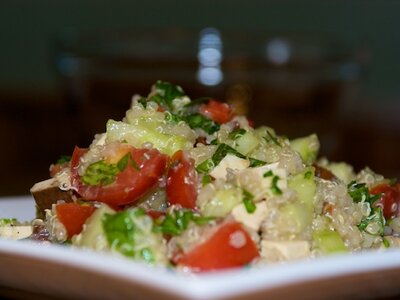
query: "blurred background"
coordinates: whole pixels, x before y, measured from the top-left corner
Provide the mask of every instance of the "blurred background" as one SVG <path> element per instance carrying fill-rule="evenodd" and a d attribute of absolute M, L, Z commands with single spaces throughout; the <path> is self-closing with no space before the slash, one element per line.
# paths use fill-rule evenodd
<path fill-rule="evenodd" d="M 27 194 L 34 182 L 48 178 L 48 166 L 63 154 L 71 154 L 74 145 L 87 146 L 95 133 L 103 131 L 107 118 L 121 119 L 134 93 L 147 94 L 152 83 L 160 78 L 181 85 L 191 97 L 212 96 L 233 103 L 242 111 L 248 113 L 257 125 L 268 125 L 280 133 L 293 138 L 314 132 L 319 135 L 322 145 L 321 154 L 332 160 L 349 162 L 358 170 L 367 165 L 388 177 L 400 177 L 399 151 L 400 147 L 400 87 L 398 80 L 400 69 L 400 17 L 400 1 L 244 1 L 235 0 L 171 1 L 167 0 L 145 1 L 97 1 L 1 0 L 0 5 L 0 132 L 2 140 L 0 151 L 0 195 Z"/>

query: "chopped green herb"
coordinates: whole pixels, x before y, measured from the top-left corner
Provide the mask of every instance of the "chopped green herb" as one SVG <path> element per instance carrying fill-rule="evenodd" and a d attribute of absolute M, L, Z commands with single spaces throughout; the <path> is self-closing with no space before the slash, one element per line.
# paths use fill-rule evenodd
<path fill-rule="evenodd" d="M 58 159 L 56 163 L 59 164 L 65 164 L 70 162 L 71 158 L 71 156 L 65 155 L 61 155 L 59 159 Z"/>
<path fill-rule="evenodd" d="M 132 159 L 130 160 L 131 164 L 131 167 L 135 169 L 136 171 L 140 171 L 141 170 L 134 159 Z"/>
<path fill-rule="evenodd" d="M 248 158 L 250 162 L 249 168 L 250 166 L 251 168 L 265 165 L 266 163 L 267 162 L 263 161 L 253 158 L 250 157 Z"/>
<path fill-rule="evenodd" d="M 263 174 L 263 176 L 264 178 L 273 176 L 273 174 L 272 170 L 269 170 Z"/>
<path fill-rule="evenodd" d="M 311 171 L 307 171 L 306 173 L 305 171 L 304 178 L 305 179 L 311 179 L 313 175 L 313 172 Z"/>
<path fill-rule="evenodd" d="M 240 129 L 233 130 L 233 131 L 229 133 L 229 138 L 235 140 L 242 136 L 246 133 L 246 130 L 242 128 L 238 128 Z"/>
<path fill-rule="evenodd" d="M 124 169 L 125 169 L 128 164 L 130 157 L 131 157 L 131 153 L 128 153 L 125 155 L 118 161 L 117 166 L 117 167 L 121 173 Z"/>
<path fill-rule="evenodd" d="M 277 195 L 281 195 L 282 194 L 282 190 L 278 187 L 277 183 L 280 178 L 278 178 L 280 177 L 276 175 L 274 176 L 273 176 L 271 184 L 271 189 L 273 193 L 273 194 Z"/>
<path fill-rule="evenodd" d="M 126 256 L 130 257 L 134 257 L 135 255 L 134 247 L 135 243 L 135 236 L 138 229 L 135 224 L 130 214 L 133 214 L 132 210 L 128 210 L 113 214 L 105 214 L 103 217 L 102 222 L 105 234 L 108 242 L 111 248 L 121 253 Z"/>
<path fill-rule="evenodd" d="M 210 97 L 200 97 L 202 98 L 198 98 L 194 99 L 189 103 L 184 106 L 188 107 L 191 107 L 203 104 L 203 103 L 207 102 L 212 98 Z"/>
<path fill-rule="evenodd" d="M 212 181 L 212 177 L 209 175 L 207 174 L 203 176 L 202 181 L 202 185 L 204 186 L 211 182 Z"/>
<path fill-rule="evenodd" d="M 15 218 L 1 218 L 0 221 L 0 226 L 9 225 L 16 225 L 17 223 L 17 219 Z"/>
<path fill-rule="evenodd" d="M 185 94 L 181 87 L 180 86 L 169 83 L 170 82 L 157 81 L 155 85 L 156 91 L 158 93 L 149 99 L 157 103 L 162 106 L 167 108 L 171 111 L 173 110 L 173 106 L 172 103 L 174 99 L 184 96 Z"/>
<path fill-rule="evenodd" d="M 371 204 L 371 205 L 379 199 L 380 199 L 382 195 L 381 194 L 373 195 L 370 194 L 368 189 L 365 183 L 358 183 L 355 181 L 353 181 L 348 184 L 348 192 L 354 202 L 358 203 L 359 202 L 367 202 Z"/>
<path fill-rule="evenodd" d="M 200 163 L 196 168 L 197 172 L 202 173 L 207 173 L 212 169 L 213 169 L 215 165 L 212 159 L 208 159 Z"/>
<path fill-rule="evenodd" d="M 150 263 L 154 263 L 155 261 L 155 259 L 153 251 L 150 251 L 152 250 L 148 248 L 144 248 L 140 251 L 140 255 L 145 262 Z"/>
<path fill-rule="evenodd" d="M 210 144 L 211 145 L 218 145 L 219 141 L 218 143 L 218 139 L 215 139 L 211 141 Z"/>
<path fill-rule="evenodd" d="M 282 146 L 278 140 L 276 136 L 274 136 L 268 129 L 266 132 L 268 136 L 268 138 L 266 137 L 263 138 L 268 142 L 272 141 L 275 144 L 280 147 L 282 147 Z"/>
<path fill-rule="evenodd" d="M 384 230 L 385 220 L 383 216 L 383 212 L 381 207 L 373 207 L 370 214 L 368 217 L 363 218 L 358 226 L 359 229 L 373 235 L 378 235 L 383 236 L 384 232 Z"/>
<path fill-rule="evenodd" d="M 190 222 L 193 222 L 198 225 L 204 225 L 209 223 L 214 219 L 207 217 L 203 217 L 196 213 L 195 214 L 192 210 L 183 209 L 179 210 L 176 210 L 172 213 L 166 215 L 161 221 L 157 221 L 154 227 L 154 231 L 159 232 L 170 235 L 179 235 L 186 230 Z"/>
<path fill-rule="evenodd" d="M 147 99 L 143 97 L 141 97 L 138 99 L 138 103 L 140 103 L 146 110 L 147 106 Z"/>
<path fill-rule="evenodd" d="M 256 208 L 256 206 L 253 200 L 254 200 L 254 195 L 252 194 L 248 191 L 244 189 L 242 190 L 243 198 L 243 203 L 245 207 L 247 212 L 250 213 L 250 214 L 255 212 Z"/>
<path fill-rule="evenodd" d="M 107 185 L 113 183 L 117 174 L 120 171 L 116 164 L 107 164 L 104 160 L 100 160 L 100 161 L 93 163 L 87 167 L 85 173 L 81 178 L 83 183 L 87 185 Z"/>
<path fill-rule="evenodd" d="M 206 160 L 197 166 L 196 169 L 199 173 L 206 173 L 208 172 L 220 163 L 221 161 L 226 155 L 231 154 L 243 159 L 249 159 L 250 163 L 250 167 L 255 167 L 263 165 L 267 164 L 266 163 L 266 162 L 252 158 L 248 158 L 244 155 L 240 153 L 236 150 L 230 146 L 224 143 L 220 143 L 218 147 L 214 153 L 211 158 Z"/>
<path fill-rule="evenodd" d="M 169 122 L 176 123 L 180 123 L 178 122 L 184 121 L 184 119 L 176 114 L 174 114 L 168 111 L 166 111 L 165 114 L 165 120 Z"/>
<path fill-rule="evenodd" d="M 221 143 L 216 150 L 212 157 L 212 161 L 213 161 L 215 166 L 219 164 L 222 159 L 228 154 L 231 154 L 236 156 L 240 158 L 246 159 L 246 157 L 230 146 L 226 144 L 222 143 Z"/>
<path fill-rule="evenodd" d="M 390 248 L 391 245 L 389 240 L 387 238 L 383 237 L 382 241 L 385 248 Z"/>
<path fill-rule="evenodd" d="M 196 113 L 186 117 L 186 121 L 191 128 L 194 129 L 198 128 L 202 129 L 208 134 L 212 134 L 219 130 L 221 126 L 210 119 L 198 113 Z"/>

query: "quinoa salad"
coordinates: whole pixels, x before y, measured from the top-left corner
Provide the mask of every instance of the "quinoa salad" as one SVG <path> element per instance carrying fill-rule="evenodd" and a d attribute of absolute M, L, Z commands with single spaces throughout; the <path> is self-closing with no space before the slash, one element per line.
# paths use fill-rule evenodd
<path fill-rule="evenodd" d="M 30 240 L 45 244 L 52 243 L 110 253 L 153 265 L 159 265 L 190 272 L 199 272 L 241 267 L 258 266 L 313 258 L 340 253 L 352 253 L 370 250 L 379 251 L 400 246 L 400 183 L 375 173 L 368 167 L 356 173 L 350 164 L 333 162 L 318 156 L 320 146 L 317 134 L 289 139 L 267 126 L 255 127 L 251 120 L 235 113 L 235 107 L 208 97 L 196 99 L 189 98 L 181 87 L 167 82 L 159 81 L 152 86 L 148 96 L 133 96 L 131 105 L 122 120 L 108 120 L 104 133 L 96 134 L 89 148 L 76 147 L 69 156 L 63 156 L 50 167 L 50 178 L 34 185 L 31 190 L 37 206 L 37 218 L 28 224 L 19 222 L 15 219 L 0 219 L 0 238 Z"/>

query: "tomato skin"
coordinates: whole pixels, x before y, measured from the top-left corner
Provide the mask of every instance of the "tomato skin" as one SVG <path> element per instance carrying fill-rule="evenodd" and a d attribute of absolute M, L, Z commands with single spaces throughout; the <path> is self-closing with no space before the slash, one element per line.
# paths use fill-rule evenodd
<path fill-rule="evenodd" d="M 71 172 L 72 178 L 71 183 L 79 195 L 86 200 L 103 202 L 115 208 L 123 205 L 130 204 L 136 201 L 149 190 L 158 183 L 159 178 L 163 175 L 167 163 L 168 157 L 155 149 L 137 149 L 131 146 L 127 146 L 130 148 L 131 158 L 135 163 L 139 169 L 135 168 L 130 162 L 125 169 L 116 175 L 115 183 L 107 185 L 87 185 L 83 184 L 79 175 L 78 170 L 80 157 L 89 150 L 76 147 L 73 153 L 71 161 Z"/>
<path fill-rule="evenodd" d="M 229 104 L 221 102 L 212 99 L 206 104 L 204 104 L 200 106 L 199 111 L 200 113 L 216 122 L 221 124 L 229 122 L 232 118 L 233 117 L 233 113 L 231 108 Z"/>
<path fill-rule="evenodd" d="M 207 271 L 238 267 L 242 266 L 249 263 L 260 255 L 256 245 L 243 227 L 241 223 L 235 222 L 231 222 L 222 225 L 210 238 L 196 247 L 192 250 L 185 254 L 178 254 L 173 261 L 179 265 L 189 267 L 194 271 Z M 236 240 L 235 243 L 231 241 Z"/>
<path fill-rule="evenodd" d="M 197 176 L 194 164 L 194 160 L 186 155 L 183 151 L 179 150 L 173 155 L 172 160 L 171 166 L 168 172 L 167 179 L 166 188 L 166 192 L 169 203 L 172 204 L 180 205 L 184 208 L 194 209 L 196 205 L 197 191 L 196 185 L 197 181 Z"/>
<path fill-rule="evenodd" d="M 76 203 L 64 203 L 56 205 L 56 213 L 59 220 L 64 226 L 66 228 L 68 240 L 74 235 L 78 234 L 82 231 L 83 225 L 86 221 L 96 209 L 95 207 L 86 205 L 80 205 Z"/>
<path fill-rule="evenodd" d="M 386 220 L 399 216 L 400 210 L 400 185 L 398 182 L 396 185 L 392 186 L 388 184 L 380 184 L 374 187 L 369 192 L 374 195 L 382 194 L 381 198 L 377 202 L 376 206 L 381 206 L 383 209 L 383 214 Z"/>

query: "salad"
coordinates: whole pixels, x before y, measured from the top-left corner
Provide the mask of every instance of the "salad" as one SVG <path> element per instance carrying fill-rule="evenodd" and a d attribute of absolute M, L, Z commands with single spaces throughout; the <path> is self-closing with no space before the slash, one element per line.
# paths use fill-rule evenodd
<path fill-rule="evenodd" d="M 211 98 L 190 99 L 181 87 L 167 82 L 157 81 L 147 96 L 133 95 L 131 106 L 122 120 L 107 120 L 105 133 L 96 134 L 89 148 L 75 147 L 70 156 L 64 156 L 50 167 L 50 179 L 35 184 L 31 190 L 36 202 L 38 218 L 25 225 L 14 219 L 1 219 L 0 224 L 0 236 L 16 239 L 28 239 L 43 243 L 53 243 L 111 253 L 150 264 L 197 272 L 267 264 L 312 258 L 336 253 L 386 249 L 400 246 L 400 184 L 366 168 L 356 174 L 349 164 L 332 162 L 318 156 L 319 140 L 315 134 L 294 139 L 279 135 L 270 127 L 263 126 L 256 128 L 246 116 L 236 115 L 234 107 Z"/>

